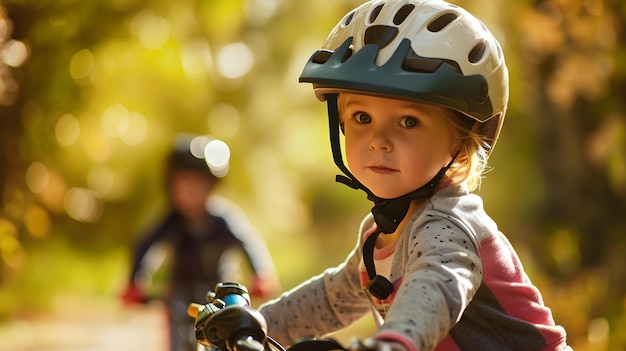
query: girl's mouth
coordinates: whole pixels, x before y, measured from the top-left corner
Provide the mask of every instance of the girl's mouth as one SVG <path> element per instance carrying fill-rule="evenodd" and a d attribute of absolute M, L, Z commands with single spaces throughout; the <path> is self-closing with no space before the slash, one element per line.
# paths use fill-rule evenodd
<path fill-rule="evenodd" d="M 397 170 L 389 168 L 382 166 L 369 166 L 368 169 L 374 173 L 381 174 L 389 174 L 397 171 Z"/>

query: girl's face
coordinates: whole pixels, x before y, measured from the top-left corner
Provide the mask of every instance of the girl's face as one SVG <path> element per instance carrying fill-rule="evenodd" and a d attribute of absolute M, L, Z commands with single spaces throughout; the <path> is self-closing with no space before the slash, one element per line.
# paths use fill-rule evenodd
<path fill-rule="evenodd" d="M 385 98 L 345 93 L 339 98 L 341 119 L 345 130 L 345 142 L 347 163 L 354 176 L 377 196 L 383 198 L 393 198 L 404 195 L 426 184 L 444 167 L 450 162 L 456 149 L 456 142 L 451 133 L 448 122 L 448 113 L 445 109 L 431 105 Z"/>

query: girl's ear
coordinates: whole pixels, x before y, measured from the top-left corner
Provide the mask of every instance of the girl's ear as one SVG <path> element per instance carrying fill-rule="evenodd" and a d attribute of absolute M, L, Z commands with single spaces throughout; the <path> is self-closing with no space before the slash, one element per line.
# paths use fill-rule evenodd
<path fill-rule="evenodd" d="M 465 149 L 464 144 L 460 141 L 456 143 L 455 144 L 455 145 L 451 153 L 451 154 L 454 158 L 455 155 L 458 159 L 458 156 L 463 156 L 460 154 L 465 154 L 464 149 Z"/>
<path fill-rule="evenodd" d="M 451 157 L 454 157 L 459 155 L 463 147 L 463 140 L 458 138 L 454 138 L 457 140 L 455 140 L 451 143 L 449 152 Z"/>

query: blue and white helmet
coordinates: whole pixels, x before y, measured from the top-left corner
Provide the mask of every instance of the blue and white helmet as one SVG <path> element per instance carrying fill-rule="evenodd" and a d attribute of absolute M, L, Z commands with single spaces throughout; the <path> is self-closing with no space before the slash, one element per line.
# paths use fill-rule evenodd
<path fill-rule="evenodd" d="M 311 56 L 300 77 L 300 82 L 312 83 L 316 94 L 320 100 L 326 100 L 325 95 L 343 92 L 351 92 L 412 100 L 436 105 L 458 111 L 481 124 L 480 132 L 492 150 L 498 137 L 504 118 L 508 101 L 508 73 L 501 47 L 498 42 L 481 21 L 465 10 L 442 0 L 372 0 L 358 7 L 344 16 L 331 32 L 320 49 Z"/>

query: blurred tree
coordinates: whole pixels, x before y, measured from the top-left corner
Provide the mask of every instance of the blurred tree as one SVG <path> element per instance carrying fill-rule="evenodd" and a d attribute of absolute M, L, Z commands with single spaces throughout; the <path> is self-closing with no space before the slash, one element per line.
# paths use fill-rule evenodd
<path fill-rule="evenodd" d="M 0 94 L 0 256 L 0 282 L 4 282 L 6 265 L 19 261 L 20 254 L 18 236 L 18 223 L 9 219 L 15 209 L 10 198 L 15 195 L 8 190 L 23 187 L 23 183 L 20 183 L 20 173 L 15 171 L 19 166 L 21 161 L 18 152 L 19 137 L 22 129 L 18 115 L 19 105 L 19 86 L 22 79 L 21 72 L 17 69 L 28 59 L 28 48 L 24 42 L 14 39 L 13 23 L 4 5 L 0 4 L 0 54 Z"/>
<path fill-rule="evenodd" d="M 520 52 L 525 56 L 522 70 L 526 79 L 526 85 L 523 90 L 526 104 L 523 113 L 529 119 L 539 167 L 545 180 L 545 197 L 540 212 L 540 220 L 546 228 L 571 230 L 577 239 L 580 253 L 580 268 L 590 268 L 606 262 L 606 254 L 612 244 L 624 241 L 623 234 L 626 230 L 626 188 L 626 142 L 624 138 L 626 75 L 620 64 L 624 59 L 624 46 L 625 32 L 623 20 L 626 16 L 626 8 L 622 2 L 560 0 L 539 2 L 520 22 L 521 34 Z"/>
<path fill-rule="evenodd" d="M 3 113 L 0 119 L 0 139 L 2 142 L 2 151 L 0 154 L 0 185 L 0 199 L 4 199 L 4 189 L 7 181 L 10 164 L 16 162 L 15 157 L 11 157 L 12 153 L 9 150 L 16 150 L 17 143 L 15 136 L 19 135 L 19 125 L 17 118 L 9 118 L 12 114 L 9 109 L 10 106 L 14 106 L 19 93 L 19 84 L 17 81 L 13 67 L 21 65 L 24 62 L 13 62 L 7 58 L 10 56 L 6 53 L 0 61 L 0 103 Z M 13 24 L 4 6 L 0 3 L 0 52 L 8 53 L 17 42 L 12 39 Z M 0 210 L 3 210 L 4 200 L 0 204 Z"/>
<path fill-rule="evenodd" d="M 592 340 L 592 331 L 566 311 L 574 306 L 589 320 L 608 316 L 615 327 L 624 311 L 623 301 L 626 288 L 626 272 L 621 258 L 626 247 L 626 126 L 625 104 L 626 73 L 621 63 L 625 61 L 626 7 L 622 1 L 588 0 L 547 0 L 526 2 L 527 5 L 516 4 L 510 18 L 515 19 L 517 36 L 508 36 L 512 41 L 509 49 L 519 54 L 513 58 L 518 70 L 513 74 L 521 86 L 512 94 L 513 113 L 524 122 L 516 132 L 527 131 L 526 147 L 533 151 L 535 161 L 530 166 L 540 171 L 538 181 L 527 188 L 542 192 L 536 202 L 530 204 L 534 223 L 525 224 L 535 235 L 528 242 L 542 271 L 548 272 L 552 280 L 560 284 L 561 293 L 554 293 L 567 301 L 557 308 L 556 314 L 561 314 L 574 339 L 581 340 L 586 332 Z M 528 168 L 524 174 L 533 174 Z"/>

